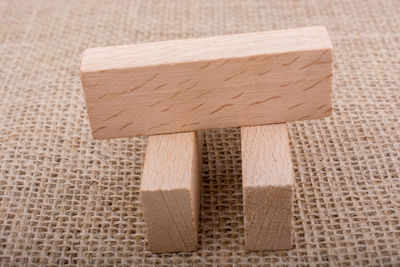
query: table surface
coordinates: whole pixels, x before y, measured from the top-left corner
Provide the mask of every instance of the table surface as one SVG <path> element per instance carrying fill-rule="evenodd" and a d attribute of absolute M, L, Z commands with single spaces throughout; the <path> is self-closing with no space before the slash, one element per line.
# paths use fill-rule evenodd
<path fill-rule="evenodd" d="M 0 262 L 31 265 L 144 265 L 208 265 L 294 264 L 371 265 L 400 263 L 400 18 L 400 1 L 212 1 L 94 1 L 0 1 Z M 334 47 L 334 69 L 333 116 L 326 119 L 289 123 L 290 145 L 295 174 L 294 213 L 294 246 L 292 250 L 280 252 L 245 252 L 244 247 L 240 141 L 240 129 L 206 130 L 202 174 L 203 179 L 199 231 L 199 251 L 151 255 L 145 236 L 146 230 L 138 194 L 147 138 L 134 138 L 95 142 L 91 136 L 79 74 L 80 57 L 84 49 L 92 47 L 290 28 L 313 25 L 327 25 Z"/>

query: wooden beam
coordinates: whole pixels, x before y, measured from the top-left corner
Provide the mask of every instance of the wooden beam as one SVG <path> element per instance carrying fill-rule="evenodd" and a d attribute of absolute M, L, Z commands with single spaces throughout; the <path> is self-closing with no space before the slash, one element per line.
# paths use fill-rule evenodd
<path fill-rule="evenodd" d="M 97 139 L 107 139 L 143 135 L 162 134 L 216 128 L 259 125 L 325 117 L 331 114 L 332 62 L 332 46 L 325 26 L 231 35 L 185 40 L 177 40 L 121 46 L 88 49 L 84 52 L 81 64 L 81 75 L 93 137 Z"/>
<path fill-rule="evenodd" d="M 245 248 L 250 251 L 267 250 L 278 250 L 291 249 L 292 245 L 292 222 L 293 210 L 292 206 L 293 182 L 293 171 L 290 153 L 288 136 L 286 124 L 278 124 L 274 125 L 246 127 L 241 128 L 243 185 L 244 224 L 245 230 Z"/>
<path fill-rule="evenodd" d="M 147 149 L 141 183 L 141 196 L 144 216 L 147 226 L 147 236 L 151 250 L 155 253 L 185 251 L 191 251 L 197 249 L 200 187 L 201 158 L 203 137 L 203 132 L 199 131 L 196 136 L 195 132 L 150 136 L 148 140 Z"/>

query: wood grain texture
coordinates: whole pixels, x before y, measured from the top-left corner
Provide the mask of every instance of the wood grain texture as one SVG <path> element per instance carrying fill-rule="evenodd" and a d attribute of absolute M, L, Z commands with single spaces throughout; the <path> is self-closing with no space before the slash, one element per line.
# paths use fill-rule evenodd
<path fill-rule="evenodd" d="M 200 178 L 201 158 L 203 138 L 203 131 L 193 132 L 163 135 L 149 136 L 140 190 L 143 212 L 147 228 L 147 236 L 152 253 L 187 251 L 191 251 L 197 249 L 198 231 L 199 201 L 200 195 Z"/>
<path fill-rule="evenodd" d="M 276 124 L 272 125 L 245 127 L 241 128 L 242 156 L 243 188 L 244 221 L 245 233 L 245 248 L 250 251 L 267 250 L 277 250 L 290 249 L 292 246 L 292 228 L 293 206 L 292 202 L 293 186 L 293 170 L 290 153 L 288 136 L 286 124 Z"/>
<path fill-rule="evenodd" d="M 93 137 L 97 139 L 106 139 L 142 135 L 149 135 L 190 131 L 204 129 L 257 125 L 325 117 L 331 114 L 332 62 L 332 46 L 325 26 L 232 35 L 195 39 L 166 41 L 123 46 L 87 49 L 84 53 L 81 64 L 81 75 Z"/>

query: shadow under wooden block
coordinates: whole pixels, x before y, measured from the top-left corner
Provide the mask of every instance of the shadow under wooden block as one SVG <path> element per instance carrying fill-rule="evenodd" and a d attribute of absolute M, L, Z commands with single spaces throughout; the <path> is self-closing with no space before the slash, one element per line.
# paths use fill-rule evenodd
<path fill-rule="evenodd" d="M 286 124 L 276 124 L 263 126 L 241 127 L 242 166 L 243 180 L 243 200 L 244 212 L 245 246 L 246 250 L 254 251 L 265 250 L 283 250 L 292 248 L 293 214 L 293 205 L 292 201 L 293 189 L 293 170 L 290 153 L 288 136 Z"/>
<path fill-rule="evenodd" d="M 152 253 L 187 251 L 192 251 L 197 249 L 198 236 L 198 224 L 200 193 L 200 186 L 201 156 L 204 131 L 192 132 L 173 134 L 149 136 L 141 184 L 141 196 L 144 215 L 147 227 L 147 236 Z"/>

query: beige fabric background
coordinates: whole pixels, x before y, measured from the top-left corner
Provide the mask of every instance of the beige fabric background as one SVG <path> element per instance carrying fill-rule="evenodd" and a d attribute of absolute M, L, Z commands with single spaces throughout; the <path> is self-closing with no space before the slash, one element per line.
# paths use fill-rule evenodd
<path fill-rule="evenodd" d="M 400 120 L 400 1 L 125 1 L 12 1 L 0 0 L 0 261 L 5 264 L 28 265 L 167 265 L 278 265 L 319 263 L 323 265 L 400 265 Z M 243 221 L 241 183 L 240 129 L 207 130 L 203 156 L 204 163 L 198 252 L 151 255 L 145 236 L 145 227 L 138 195 L 146 138 L 135 138 L 106 141 L 94 141 L 91 136 L 79 76 L 79 62 L 82 51 L 89 47 L 104 46 L 173 39 L 289 28 L 310 25 L 327 25 L 335 48 L 334 61 L 334 112 L 331 118 L 289 124 L 292 159 L 295 171 L 294 230 L 294 247 L 291 251 L 250 253 L 243 250 Z"/>

